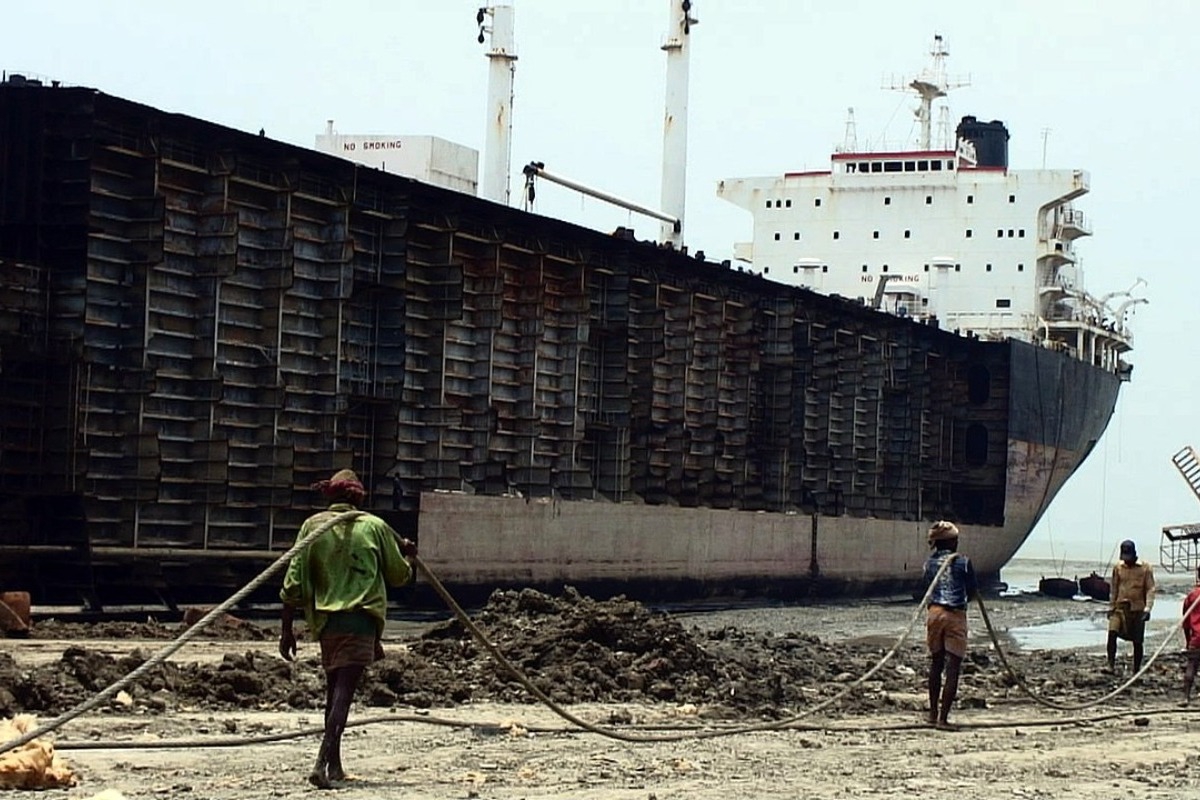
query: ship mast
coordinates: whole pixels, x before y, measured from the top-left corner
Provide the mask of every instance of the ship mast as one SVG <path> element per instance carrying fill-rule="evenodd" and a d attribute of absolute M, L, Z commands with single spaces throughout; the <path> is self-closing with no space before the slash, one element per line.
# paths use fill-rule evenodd
<path fill-rule="evenodd" d="M 663 223 L 661 230 L 661 240 L 679 247 L 683 240 L 682 222 L 684 218 L 686 186 L 687 120 L 689 65 L 688 52 L 691 26 L 699 21 L 691 15 L 692 0 L 669 0 L 668 34 L 662 48 L 667 54 L 661 208 L 665 214 L 678 220 L 677 224 Z"/>
<path fill-rule="evenodd" d="M 911 90 L 917 93 L 920 103 L 914 113 L 920 125 L 918 148 L 922 150 L 930 150 L 932 135 L 932 104 L 935 99 L 947 96 L 949 90 L 970 85 L 969 77 L 951 79 L 946 76 L 945 59 L 949 55 L 943 37 L 936 33 L 929 53 L 931 57 L 930 64 L 914 78 L 901 82 L 893 82 L 888 88 L 896 90 Z"/>
<path fill-rule="evenodd" d="M 509 205 L 509 169 L 511 149 L 513 90 L 516 59 L 514 25 L 514 9 L 510 4 L 479 8 L 476 18 L 479 29 L 478 42 L 484 44 L 486 32 L 491 34 L 491 48 L 486 54 L 489 60 L 489 73 L 487 119 L 482 195 L 486 199 Z M 493 19 L 490 27 L 484 24 L 488 15 Z"/>

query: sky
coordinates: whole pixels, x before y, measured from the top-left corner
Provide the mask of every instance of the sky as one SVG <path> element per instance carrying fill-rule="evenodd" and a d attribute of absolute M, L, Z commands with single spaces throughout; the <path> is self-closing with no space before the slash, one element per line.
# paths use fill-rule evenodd
<path fill-rule="evenodd" d="M 733 242 L 750 239 L 750 215 L 714 196 L 719 179 L 828 168 L 829 153 L 843 140 L 848 109 L 853 106 L 858 142 L 906 142 L 915 137 L 910 97 L 882 87 L 925 68 L 932 36 L 941 33 L 949 49 L 948 73 L 971 81 L 949 97 L 952 121 L 966 114 L 1007 123 L 1012 168 L 1083 168 L 1091 175 L 1091 193 L 1076 201 L 1094 233 L 1076 244 L 1093 294 L 1126 290 L 1142 277 L 1149 303 L 1134 310 L 1133 381 L 1125 386 L 1106 434 L 1017 555 L 1110 565 L 1120 539 L 1135 539 L 1144 558 L 1157 562 L 1163 524 L 1200 521 L 1200 502 L 1174 468 L 1170 456 L 1187 444 L 1200 448 L 1200 367 L 1189 348 L 1200 336 L 1200 278 L 1189 237 L 1198 220 L 1194 192 L 1200 118 L 1195 109 L 1200 4 L 1185 0 L 1101 4 L 1091 0 L 1019 0 L 990 4 L 879 0 L 693 0 L 688 143 L 687 243 L 714 258 L 730 257 Z M 477 42 L 476 3 L 465 0 L 357 0 L 352 4 L 305 0 L 209 0 L 201 4 L 137 0 L 59 0 L 8 7 L 0 31 L 0 68 L 55 79 L 308 147 L 330 118 L 339 132 L 436 135 L 483 151 L 487 88 L 486 46 Z M 541 160 L 549 170 L 654 208 L 659 199 L 668 0 L 514 0 L 517 55 L 512 151 L 513 195 L 519 195 L 521 165 Z M 658 224 L 541 182 L 535 211 L 601 229 L 632 225 L 642 239 L 655 237 Z"/>

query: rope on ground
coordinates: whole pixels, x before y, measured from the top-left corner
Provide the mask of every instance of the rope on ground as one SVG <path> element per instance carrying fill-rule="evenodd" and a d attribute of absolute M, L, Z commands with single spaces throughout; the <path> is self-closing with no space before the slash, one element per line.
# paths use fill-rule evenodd
<path fill-rule="evenodd" d="M 457 618 L 486 651 L 532 695 L 560 717 L 584 730 L 613 739 L 630 742 L 665 742 L 728 736 L 758 731 L 783 730 L 793 727 L 801 720 L 831 706 L 871 677 L 892 658 L 909 635 L 937 582 L 953 559 L 945 560 L 931 582 L 922 600 L 916 607 L 908 625 L 888 652 L 869 670 L 834 695 L 797 715 L 774 721 L 730 728 L 708 729 L 688 728 L 686 732 L 651 736 L 631 734 L 587 722 L 555 702 L 509 661 L 478 627 L 419 556 L 413 556 L 413 562 Z M 150 669 L 170 657 L 214 620 L 258 587 L 311 541 L 339 523 L 361 516 L 364 512 L 351 511 L 338 514 L 296 541 L 293 546 L 252 580 L 136 669 L 95 695 L 46 724 L 22 736 L 0 745 L 0 755 L 57 729 L 101 704 Z"/>
<path fill-rule="evenodd" d="M 1078 711 L 1097 706 L 1120 694 L 1138 680 L 1151 666 L 1164 650 L 1179 628 L 1177 624 L 1170 627 L 1159 646 L 1143 666 L 1119 686 L 1101 697 L 1082 703 L 1072 704 L 1062 703 L 1042 697 L 1030 687 L 1024 679 L 1010 664 L 989 617 L 986 607 L 981 596 L 977 595 L 976 600 L 993 645 L 1007 673 L 1018 687 L 1036 703 L 1052 709 L 1071 711 Z M 1180 619 L 1186 618 L 1200 602 L 1199 596 L 1183 613 Z"/>
<path fill-rule="evenodd" d="M 242 736 L 126 741 L 89 741 L 59 740 L 54 743 L 57 750 L 192 749 L 197 748 L 223 748 L 273 743 L 322 735 L 323 727 L 311 726 L 293 731 Z M 566 735 L 579 732 L 577 727 L 556 727 L 528 725 L 517 722 L 467 721 L 412 714 L 387 714 L 361 718 L 347 723 L 347 728 L 392 723 L 420 723 L 437 726 L 471 730 L 490 735 L 503 735 L 518 727 L 525 732 L 533 734 Z M 1171 707 L 1154 709 L 1132 709 L 1082 717 L 1050 717 L 964 722 L 955 723 L 957 728 L 965 730 L 1087 725 L 1129 717 L 1144 717 L 1168 715 L 1198 715 L 1200 709 Z M 799 723 L 789 726 L 787 730 L 810 732 L 874 733 L 930 729 L 930 725 L 924 721 L 881 724 L 809 724 Z M 695 726 L 665 725 L 636 725 L 635 730 L 702 730 Z"/>
<path fill-rule="evenodd" d="M 101 704 L 147 671 L 170 657 L 211 623 L 260 586 L 311 541 L 336 525 L 362 516 L 364 512 L 355 510 L 338 513 L 297 540 L 286 552 L 243 587 L 213 609 L 172 642 L 154 654 L 145 662 L 127 675 L 53 720 L 19 737 L 0 744 L 0 755 L 55 730 Z"/>
<path fill-rule="evenodd" d="M 424 562 L 416 555 L 414 562 L 436 592 L 480 645 L 532 695 L 560 717 L 585 730 L 605 737 L 628 742 L 665 742 L 722 737 L 752 732 L 789 729 L 799 721 L 832 705 L 871 677 L 891 659 L 910 634 L 938 581 L 954 559 L 945 559 L 930 583 L 922 600 L 916 607 L 906 628 L 889 651 L 869 670 L 834 695 L 798 714 L 783 719 L 732 728 L 693 730 L 684 733 L 647 736 L 632 734 L 596 725 L 581 719 L 553 700 L 535 685 L 524 673 L 511 663 L 475 624 Z"/>

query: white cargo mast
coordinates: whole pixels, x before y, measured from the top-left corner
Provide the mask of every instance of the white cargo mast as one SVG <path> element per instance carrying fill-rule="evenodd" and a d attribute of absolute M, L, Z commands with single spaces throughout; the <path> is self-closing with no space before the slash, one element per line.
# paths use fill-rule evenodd
<path fill-rule="evenodd" d="M 686 193 L 687 121 L 690 27 L 699 21 L 691 16 L 692 0 L 669 0 L 668 34 L 662 48 L 667 54 L 661 204 L 662 212 L 680 221 L 676 224 L 664 223 L 661 230 L 661 240 L 679 247 L 683 241 L 683 227 Z"/>
<path fill-rule="evenodd" d="M 512 112 L 515 65 L 516 59 L 514 25 L 514 9 L 510 4 L 479 8 L 476 18 L 479 27 L 478 42 L 484 44 L 486 32 L 491 34 L 491 48 L 486 54 L 489 60 L 489 79 L 486 134 L 482 194 L 485 199 L 508 205 L 510 196 L 509 183 L 509 168 L 511 153 Z M 493 20 L 490 27 L 484 24 L 489 14 Z"/>

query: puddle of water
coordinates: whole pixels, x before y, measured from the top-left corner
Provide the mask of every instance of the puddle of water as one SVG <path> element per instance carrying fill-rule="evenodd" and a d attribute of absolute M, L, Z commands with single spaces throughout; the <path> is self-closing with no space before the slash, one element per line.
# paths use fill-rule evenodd
<path fill-rule="evenodd" d="M 1009 629 L 1007 633 L 1021 650 L 1078 648 L 1104 645 L 1107 635 L 1107 619 L 1102 615 L 1091 617 L 1065 620 L 1038 625 Z"/>

